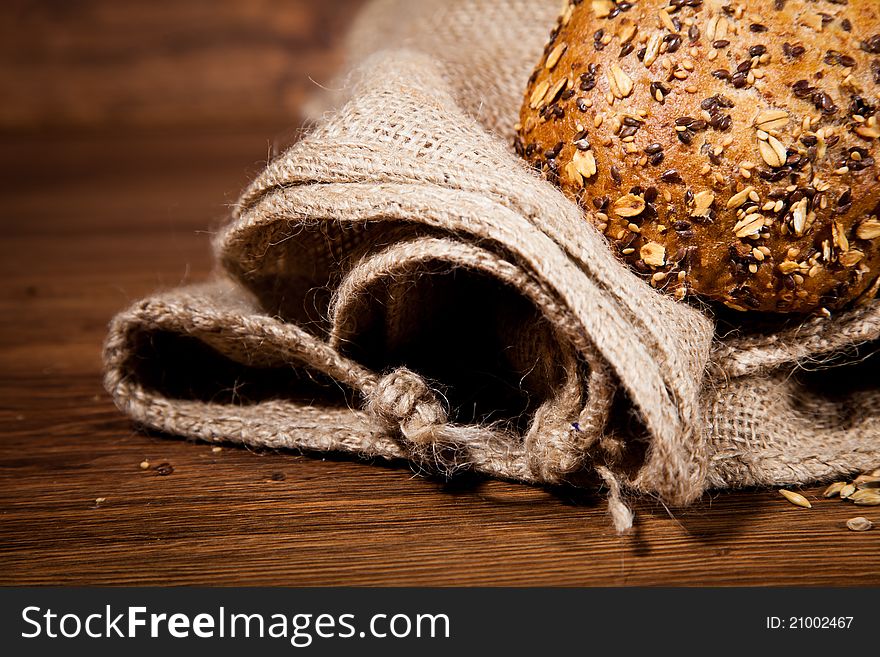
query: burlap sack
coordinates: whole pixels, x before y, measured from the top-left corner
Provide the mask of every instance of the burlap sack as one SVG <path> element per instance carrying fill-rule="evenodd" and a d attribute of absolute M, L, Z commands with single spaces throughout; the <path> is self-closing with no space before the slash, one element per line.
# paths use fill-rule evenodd
<path fill-rule="evenodd" d="M 612 257 L 604 239 L 554 187 L 534 175 L 511 151 L 512 135 L 523 88 L 556 17 L 557 0 L 377 0 L 358 18 L 349 42 L 353 70 L 316 103 L 317 124 L 301 141 L 271 163 L 243 194 L 231 220 L 214 242 L 221 271 L 213 282 L 148 298 L 114 318 L 105 347 L 106 385 L 119 407 L 143 425 L 173 434 L 207 440 L 409 459 L 421 469 L 448 474 L 464 468 L 524 482 L 587 485 L 600 480 L 609 488 L 611 514 L 618 529 L 629 528 L 633 517 L 620 498 L 627 491 L 655 494 L 669 504 L 688 504 L 710 488 L 809 482 L 876 465 L 880 458 L 880 393 L 874 349 L 880 342 L 880 302 L 868 301 L 829 320 L 790 321 L 774 326 L 717 324 L 707 311 L 673 301 L 642 282 Z"/>

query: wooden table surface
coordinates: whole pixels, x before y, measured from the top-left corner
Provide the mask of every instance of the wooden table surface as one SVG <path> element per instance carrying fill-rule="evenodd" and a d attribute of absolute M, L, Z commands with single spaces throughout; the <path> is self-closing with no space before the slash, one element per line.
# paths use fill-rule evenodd
<path fill-rule="evenodd" d="M 476 478 L 445 484 L 416 477 L 406 465 L 376 466 L 341 457 L 313 458 L 293 453 L 224 448 L 138 432 L 113 406 L 101 384 L 100 347 L 109 318 L 131 301 L 154 290 L 204 278 L 210 269 L 208 239 L 243 185 L 260 169 L 270 149 L 294 139 L 298 124 L 293 111 L 314 80 L 328 82 L 339 61 L 339 35 L 357 1 L 128 3 L 94 0 L 75 13 L 54 2 L 11 2 L 7 7 L 23 27 L 0 38 L 0 79 L 12 93 L 0 104 L 2 243 L 0 282 L 0 584 L 473 585 L 863 585 L 880 583 L 880 530 L 855 534 L 843 526 L 849 516 L 867 515 L 880 525 L 879 513 L 819 497 L 820 487 L 806 488 L 813 510 L 794 508 L 773 490 L 710 494 L 689 509 L 670 512 L 650 498 L 635 502 L 637 523 L 632 534 L 618 538 L 611 529 L 602 499 L 588 492 L 554 491 Z M 144 459 L 174 466 L 169 476 L 138 467 Z"/>

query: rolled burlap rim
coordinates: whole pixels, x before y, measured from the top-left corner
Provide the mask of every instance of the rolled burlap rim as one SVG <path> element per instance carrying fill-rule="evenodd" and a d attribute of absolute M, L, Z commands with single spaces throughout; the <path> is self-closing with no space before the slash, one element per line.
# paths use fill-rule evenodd
<path fill-rule="evenodd" d="M 519 0 L 426 0 L 418 4 L 384 0 L 370 5 L 353 30 L 351 52 L 360 65 L 324 102 L 333 107 L 302 140 L 271 163 L 243 194 L 231 221 L 214 241 L 220 272 L 214 282 L 152 297 L 121 313 L 112 324 L 105 351 L 107 387 L 122 410 L 147 427 L 199 439 L 408 459 L 419 468 L 449 475 L 463 468 L 534 484 L 584 483 L 592 472 L 609 488 L 611 516 L 620 531 L 629 527 L 633 517 L 621 498 L 627 491 L 655 494 L 669 504 L 687 504 L 711 488 L 805 483 L 876 465 L 880 451 L 880 401 L 873 353 L 880 337 L 880 303 L 870 300 L 832 318 L 759 329 L 746 323 L 718 334 L 711 315 L 658 293 L 619 264 L 576 206 L 526 168 L 508 148 L 523 83 L 539 53 L 553 17 L 546 4 Z"/>

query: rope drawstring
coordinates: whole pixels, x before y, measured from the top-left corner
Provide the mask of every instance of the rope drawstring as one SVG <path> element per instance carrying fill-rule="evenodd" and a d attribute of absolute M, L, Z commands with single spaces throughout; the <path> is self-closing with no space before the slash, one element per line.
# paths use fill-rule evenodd
<path fill-rule="evenodd" d="M 631 529 L 633 524 L 634 514 L 626 505 L 622 500 L 620 483 L 610 469 L 605 466 L 596 466 L 596 471 L 603 480 L 609 489 L 608 500 L 608 508 L 612 521 L 617 532 L 621 534 L 625 533 Z"/>
<path fill-rule="evenodd" d="M 366 386 L 366 400 L 365 409 L 380 421 L 391 434 L 399 435 L 410 456 L 420 464 L 449 476 L 455 472 L 468 466 L 467 444 L 469 440 L 485 437 L 486 428 L 455 425 L 448 422 L 448 414 L 437 395 L 419 375 L 404 366 L 376 379 L 373 385 Z M 596 470 L 609 489 L 608 500 L 609 512 L 616 530 L 620 533 L 626 533 L 633 525 L 633 513 L 622 500 L 622 492 L 618 480 L 607 466 L 597 466 Z"/>
<path fill-rule="evenodd" d="M 401 367 L 381 377 L 366 392 L 366 410 L 379 420 L 392 433 L 400 436 L 411 457 L 422 465 L 449 476 L 456 471 L 468 466 L 466 444 L 470 438 L 479 435 L 479 429 L 449 424 L 447 412 L 435 393 L 420 376 L 405 367 Z"/>

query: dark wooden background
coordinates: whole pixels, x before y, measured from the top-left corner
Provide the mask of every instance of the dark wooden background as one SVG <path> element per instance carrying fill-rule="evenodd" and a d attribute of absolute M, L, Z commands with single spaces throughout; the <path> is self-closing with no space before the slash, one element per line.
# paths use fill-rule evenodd
<path fill-rule="evenodd" d="M 314 459 L 291 453 L 258 453 L 228 446 L 215 453 L 211 446 L 139 433 L 115 410 L 100 384 L 100 346 L 111 315 L 150 290 L 204 278 L 209 271 L 208 234 L 270 151 L 296 138 L 298 106 L 316 83 L 328 83 L 341 62 L 339 38 L 359 0 L 5 1 L 0 9 L 0 206 L 2 213 L 0 296 L 0 584 L 388 584 L 411 585 L 496 584 L 508 585 L 745 584 L 877 585 L 880 581 L 880 530 L 856 535 L 843 527 L 847 517 L 878 513 L 818 497 L 819 487 L 805 489 L 815 508 L 794 508 L 772 490 L 709 495 L 690 509 L 672 512 L 649 498 L 636 503 L 636 530 L 625 538 L 613 535 L 602 501 L 586 493 L 550 491 L 494 481 L 468 480 L 449 485 L 417 478 L 404 466 L 374 466 L 343 458 Z M 174 466 L 170 476 L 138 468 L 143 459 Z"/>

